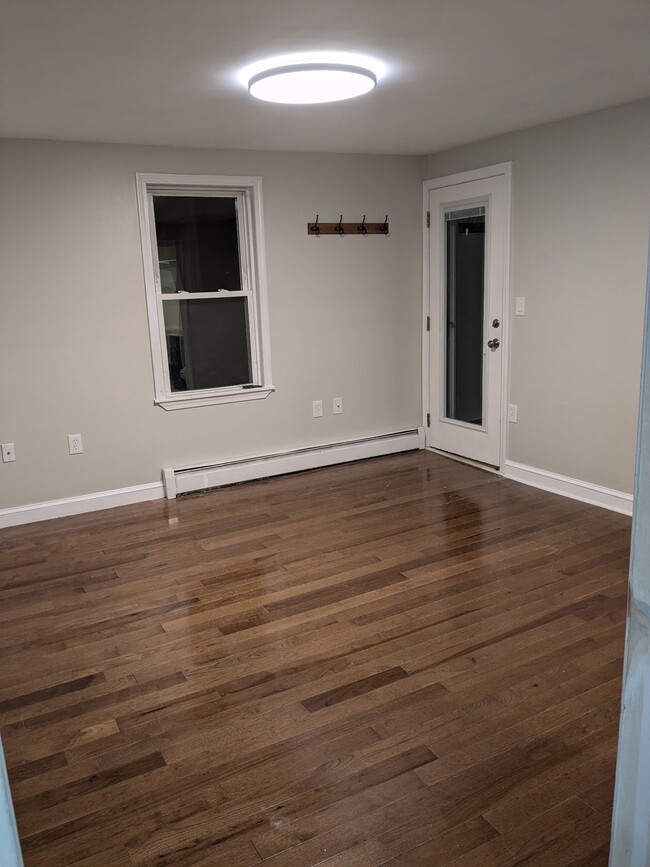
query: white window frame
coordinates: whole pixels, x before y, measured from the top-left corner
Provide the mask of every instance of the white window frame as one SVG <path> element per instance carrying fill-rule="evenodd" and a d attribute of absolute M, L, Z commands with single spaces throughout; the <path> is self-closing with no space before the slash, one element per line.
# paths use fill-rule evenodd
<path fill-rule="evenodd" d="M 138 207 L 155 392 L 154 403 L 170 410 L 266 398 L 274 390 L 271 373 L 270 342 L 263 221 L 261 178 L 252 176 L 190 175 L 147 173 L 136 173 Z M 218 299 L 223 293 L 162 293 L 159 268 L 153 199 L 155 195 L 223 197 L 236 198 L 242 292 L 227 292 L 223 297 L 246 297 L 248 301 L 250 352 L 253 386 L 232 386 L 173 393 L 170 381 L 163 310 L 164 298 L 179 300 Z"/>

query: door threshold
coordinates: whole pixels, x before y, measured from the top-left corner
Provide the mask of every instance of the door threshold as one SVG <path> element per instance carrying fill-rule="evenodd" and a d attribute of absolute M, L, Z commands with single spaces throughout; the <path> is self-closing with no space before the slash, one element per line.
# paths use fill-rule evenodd
<path fill-rule="evenodd" d="M 449 452 L 429 446 L 425 449 L 439 455 L 476 468 L 496 474 L 501 475 L 500 468 L 495 466 L 483 463 Z"/>

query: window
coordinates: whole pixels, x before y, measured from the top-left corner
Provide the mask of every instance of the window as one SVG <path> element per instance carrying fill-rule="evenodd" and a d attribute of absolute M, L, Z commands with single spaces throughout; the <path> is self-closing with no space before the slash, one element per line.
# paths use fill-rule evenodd
<path fill-rule="evenodd" d="M 261 179 L 252 177 L 201 176 L 137 174 L 137 184 L 156 402 L 167 410 L 268 397 L 272 390 L 263 244 Z"/>

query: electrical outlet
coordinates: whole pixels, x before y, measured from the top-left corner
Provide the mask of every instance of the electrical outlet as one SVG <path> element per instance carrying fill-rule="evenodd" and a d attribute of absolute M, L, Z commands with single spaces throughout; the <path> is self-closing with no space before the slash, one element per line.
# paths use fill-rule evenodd
<path fill-rule="evenodd" d="M 508 421 L 512 423 L 518 423 L 518 406 L 513 404 L 509 404 L 508 409 Z"/>
<path fill-rule="evenodd" d="M 313 401 L 312 410 L 313 418 L 321 418 L 323 415 L 323 407 L 322 400 Z"/>
<path fill-rule="evenodd" d="M 2 460 L 6 463 L 16 461 L 15 447 L 13 443 L 3 443 L 1 446 L 2 456 Z"/>
<path fill-rule="evenodd" d="M 516 296 L 515 313 L 516 316 L 525 316 L 525 297 L 521 296 Z"/>
<path fill-rule="evenodd" d="M 81 454 L 83 451 L 83 447 L 81 434 L 69 434 L 68 437 L 69 454 L 72 455 Z"/>
<path fill-rule="evenodd" d="M 342 414 L 343 410 L 343 403 L 341 397 L 334 397 L 333 400 L 333 414 Z"/>

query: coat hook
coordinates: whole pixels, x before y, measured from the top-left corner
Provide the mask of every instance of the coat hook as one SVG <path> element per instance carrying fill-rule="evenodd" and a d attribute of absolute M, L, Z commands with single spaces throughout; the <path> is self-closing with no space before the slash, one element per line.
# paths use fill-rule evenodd
<path fill-rule="evenodd" d="M 365 213 L 363 216 L 362 224 L 358 226 L 357 225 L 357 229 L 364 237 L 366 236 L 368 231 L 365 225 L 366 217 Z"/>
<path fill-rule="evenodd" d="M 386 214 L 384 223 L 379 226 L 379 232 L 380 230 L 383 234 L 388 235 L 389 228 L 388 225 L 388 214 L 387 216 Z"/>
<path fill-rule="evenodd" d="M 342 225 L 342 213 L 340 216 L 339 222 L 334 228 L 335 231 L 342 237 L 345 231 Z"/>
<path fill-rule="evenodd" d="M 311 231 L 312 231 L 317 235 L 315 236 L 320 236 L 320 228 L 318 224 L 319 222 L 319 216 L 317 213 L 315 222 L 311 227 Z"/>

